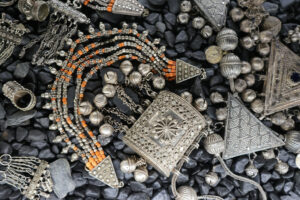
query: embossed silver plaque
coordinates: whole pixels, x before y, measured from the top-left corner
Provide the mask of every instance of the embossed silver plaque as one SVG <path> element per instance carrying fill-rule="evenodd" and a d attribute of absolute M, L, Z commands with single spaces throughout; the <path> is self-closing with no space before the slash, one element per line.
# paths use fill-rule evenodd
<path fill-rule="evenodd" d="M 171 172 L 176 166 L 178 162 L 183 156 L 193 142 L 205 126 L 205 119 L 194 107 L 176 94 L 166 91 L 162 91 L 153 102 L 129 130 L 123 138 L 123 141 L 138 154 L 165 176 L 169 177 Z"/>
<path fill-rule="evenodd" d="M 276 133 L 267 127 L 258 119 L 237 99 L 230 94 L 228 94 L 228 112 L 225 130 L 225 150 L 223 154 L 223 158 L 227 159 L 268 149 L 283 146 L 284 142 L 279 138 L 278 138 Z"/>
<path fill-rule="evenodd" d="M 272 43 L 271 52 L 268 69 L 267 78 L 265 84 L 265 115 L 269 115 L 276 112 L 300 105 L 300 57 L 279 41 L 275 39 Z"/>

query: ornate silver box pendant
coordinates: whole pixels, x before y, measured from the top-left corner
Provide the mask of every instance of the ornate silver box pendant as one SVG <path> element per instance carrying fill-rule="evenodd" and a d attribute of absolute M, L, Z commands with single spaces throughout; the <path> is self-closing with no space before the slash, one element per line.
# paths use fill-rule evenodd
<path fill-rule="evenodd" d="M 173 93 L 166 91 L 162 91 L 153 102 L 129 130 L 123 138 L 124 143 L 134 150 L 138 154 L 165 176 L 169 177 L 171 172 L 176 166 L 178 162 L 184 155 L 194 141 L 204 128 L 206 124 L 205 119 L 193 106 L 180 97 Z"/>

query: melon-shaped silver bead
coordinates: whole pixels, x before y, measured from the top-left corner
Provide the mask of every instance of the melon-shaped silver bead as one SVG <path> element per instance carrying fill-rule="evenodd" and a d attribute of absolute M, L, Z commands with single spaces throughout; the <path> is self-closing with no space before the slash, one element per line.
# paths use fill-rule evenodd
<path fill-rule="evenodd" d="M 276 125 L 279 126 L 280 126 L 284 123 L 286 122 L 287 118 L 287 117 L 283 112 L 279 112 L 274 114 L 271 116 L 271 122 Z"/>
<path fill-rule="evenodd" d="M 106 106 L 107 104 L 107 97 L 105 95 L 101 94 L 97 94 L 94 99 L 94 101 L 93 101 L 97 108 L 101 109 L 102 108 Z"/>
<path fill-rule="evenodd" d="M 262 58 L 258 57 L 253 57 L 251 60 L 251 65 L 253 70 L 258 71 L 259 71 L 263 70 L 264 66 L 264 60 L 263 62 Z"/>
<path fill-rule="evenodd" d="M 295 122 L 292 118 L 288 118 L 285 123 L 284 123 L 280 126 L 283 130 L 288 131 L 289 131 L 295 128 Z"/>
<path fill-rule="evenodd" d="M 227 108 L 219 108 L 216 110 L 216 114 L 217 120 L 222 121 L 226 119 L 227 117 Z"/>
<path fill-rule="evenodd" d="M 192 25 L 194 29 L 198 29 L 199 30 L 205 25 L 205 21 L 204 18 L 200 17 L 195 17 L 192 22 Z"/>
<path fill-rule="evenodd" d="M 143 75 L 141 76 L 145 76 L 150 72 L 152 67 L 151 68 L 150 64 L 145 64 L 143 63 L 139 65 L 138 68 L 139 73 Z"/>
<path fill-rule="evenodd" d="M 260 99 L 255 99 L 251 104 L 251 109 L 256 113 L 261 114 L 264 110 L 264 102 Z"/>
<path fill-rule="evenodd" d="M 139 72 L 135 71 L 131 73 L 129 77 L 129 80 L 132 85 L 138 85 L 140 84 L 142 80 L 142 76 Z"/>
<path fill-rule="evenodd" d="M 134 179 L 138 182 L 145 182 L 148 178 L 149 176 L 148 171 L 146 167 L 147 166 L 143 166 L 138 168 L 134 171 Z"/>
<path fill-rule="evenodd" d="M 289 169 L 289 165 L 288 164 L 283 162 L 279 160 L 277 164 L 275 165 L 275 169 L 278 173 L 282 175 L 287 173 Z"/>
<path fill-rule="evenodd" d="M 247 84 L 245 80 L 241 79 L 236 79 L 235 82 L 235 90 L 239 93 L 243 92 L 247 87 Z"/>
<path fill-rule="evenodd" d="M 166 83 L 165 78 L 161 76 L 155 76 L 152 81 L 153 83 L 154 88 L 158 89 L 160 90 L 164 88 Z"/>
<path fill-rule="evenodd" d="M 223 28 L 217 35 L 216 40 L 217 44 L 221 49 L 225 51 L 229 51 L 233 50 L 237 47 L 238 43 L 238 38 L 236 32 L 234 30 L 227 28 Z"/>
<path fill-rule="evenodd" d="M 224 152 L 225 148 L 225 143 L 223 139 L 220 135 L 216 134 L 211 134 L 207 136 L 204 141 L 204 147 L 208 153 L 215 155 L 219 155 L 220 153 Z"/>
<path fill-rule="evenodd" d="M 285 135 L 285 147 L 290 151 L 296 154 L 300 153 L 300 132 L 293 130 L 295 131 L 290 131 L 286 134 Z"/>
<path fill-rule="evenodd" d="M 214 187 L 218 184 L 219 180 L 219 175 L 218 177 L 217 173 L 213 172 L 208 172 L 205 176 L 205 182 L 209 185 L 213 187 Z"/>
<path fill-rule="evenodd" d="M 198 197 L 196 192 L 192 187 L 186 186 L 182 186 L 177 189 L 178 195 L 176 198 L 176 200 L 198 200 Z"/>
<path fill-rule="evenodd" d="M 231 9 L 230 13 L 229 13 L 231 17 L 234 22 L 237 22 L 243 19 L 244 17 L 244 11 L 241 9 L 236 7 L 232 9 Z"/>
<path fill-rule="evenodd" d="M 194 106 L 198 111 L 202 112 L 206 110 L 208 106 L 207 101 L 203 98 L 197 98 L 194 102 Z"/>
<path fill-rule="evenodd" d="M 104 137 L 109 137 L 113 134 L 114 130 L 114 129 L 110 124 L 106 123 L 102 125 L 101 125 L 99 129 L 100 134 Z"/>
<path fill-rule="evenodd" d="M 112 71 L 107 71 L 104 75 L 104 80 L 106 84 L 117 84 L 118 82 L 118 77 L 116 72 Z"/>
<path fill-rule="evenodd" d="M 201 33 L 201 34 L 204 38 L 208 38 L 212 35 L 213 31 L 213 30 L 210 26 L 206 25 L 202 28 L 202 29 L 200 33 Z"/>
<path fill-rule="evenodd" d="M 252 162 L 250 162 L 245 169 L 246 175 L 252 178 L 256 177 L 257 176 L 259 171 L 258 170 L 254 165 Z"/>
<path fill-rule="evenodd" d="M 123 61 L 120 65 L 120 68 L 121 70 L 126 76 L 130 74 L 130 73 L 133 69 L 133 65 L 132 64 L 129 60 L 127 60 Z"/>
<path fill-rule="evenodd" d="M 210 94 L 210 99 L 213 104 L 221 103 L 224 102 L 224 99 L 222 95 L 218 92 L 214 92 Z"/>
<path fill-rule="evenodd" d="M 249 49 L 253 47 L 254 45 L 255 47 L 255 42 L 251 37 L 247 36 L 246 36 L 242 38 L 241 37 L 240 43 L 241 41 L 241 45 L 246 49 Z"/>
<path fill-rule="evenodd" d="M 102 88 L 102 92 L 106 97 L 110 98 L 114 97 L 115 93 L 116 93 L 116 89 L 113 85 L 109 84 L 107 84 Z"/>
<path fill-rule="evenodd" d="M 95 111 L 91 113 L 89 117 L 90 122 L 94 125 L 99 125 L 102 121 L 104 117 L 103 114 L 98 111 Z"/>
<path fill-rule="evenodd" d="M 187 102 L 192 103 L 193 101 L 193 97 L 191 93 L 187 91 L 184 92 L 180 94 L 182 95 L 179 95 L 187 101 Z"/>
<path fill-rule="evenodd" d="M 251 89 L 247 89 L 242 92 L 242 97 L 243 101 L 249 103 L 253 101 L 256 97 L 257 96 L 255 91 Z"/>
<path fill-rule="evenodd" d="M 238 56 L 237 56 L 232 53 L 228 53 L 230 54 L 225 55 L 222 59 L 220 64 L 221 70 L 222 75 L 227 78 L 230 79 L 234 79 L 238 77 L 236 76 L 239 76 L 241 72 L 241 62 Z"/>
<path fill-rule="evenodd" d="M 79 110 L 80 114 L 84 115 L 85 116 L 89 115 L 92 111 L 93 109 L 93 107 L 91 103 L 87 101 L 83 101 L 85 102 L 81 102 L 79 106 Z"/>
<path fill-rule="evenodd" d="M 120 163 L 120 168 L 123 173 L 131 173 L 135 171 L 137 166 L 136 163 L 136 159 L 132 158 L 134 157 L 130 157 L 124 160 Z"/>
<path fill-rule="evenodd" d="M 249 87 L 253 86 L 255 83 L 255 78 L 254 74 L 247 74 L 244 78 L 244 79 Z"/>

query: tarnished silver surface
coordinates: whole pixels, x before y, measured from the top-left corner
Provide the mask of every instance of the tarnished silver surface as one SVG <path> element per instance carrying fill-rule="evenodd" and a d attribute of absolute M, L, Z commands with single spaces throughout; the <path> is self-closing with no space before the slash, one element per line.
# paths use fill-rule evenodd
<path fill-rule="evenodd" d="M 107 156 L 104 160 L 97 165 L 92 171 L 89 171 L 89 175 L 90 175 L 96 179 L 113 188 L 118 188 L 123 187 L 123 182 L 119 182 L 118 178 L 117 178 L 115 170 L 110 156 Z"/>
<path fill-rule="evenodd" d="M 275 135 L 277 134 L 267 127 L 258 119 L 237 99 L 230 94 L 228 94 L 228 116 L 225 129 L 225 150 L 223 154 L 223 158 L 227 159 L 264 150 L 277 147 L 284 145 L 284 142 Z"/>
<path fill-rule="evenodd" d="M 140 16 L 142 15 L 144 10 L 144 6 L 140 4 L 137 0 L 115 0 L 114 4 L 112 8 L 112 13 L 117 14 L 127 15 L 134 16 Z"/>
<path fill-rule="evenodd" d="M 224 26 L 226 22 L 227 10 L 227 2 L 228 4 L 229 0 L 194 0 L 195 4 L 196 3 L 204 17 L 208 20 L 215 30 L 220 31 L 223 26 Z"/>
<path fill-rule="evenodd" d="M 173 93 L 167 91 L 163 91 L 158 96 L 131 128 L 127 132 L 123 139 L 124 142 L 138 154 L 165 176 L 170 176 L 170 174 L 184 154 L 205 126 L 205 119 L 193 106 L 180 97 Z"/>
<path fill-rule="evenodd" d="M 300 57 L 279 41 L 275 39 L 272 43 L 271 52 L 268 69 L 267 78 L 265 82 L 265 107 L 264 114 L 268 115 L 293 107 L 300 105 Z"/>
<path fill-rule="evenodd" d="M 203 68 L 199 68 L 192 65 L 183 61 L 184 60 L 177 59 L 176 62 L 176 83 L 180 83 L 184 81 L 188 80 L 197 76 L 201 76 L 201 78 L 205 79 L 206 77 L 206 73 L 204 69 Z"/>

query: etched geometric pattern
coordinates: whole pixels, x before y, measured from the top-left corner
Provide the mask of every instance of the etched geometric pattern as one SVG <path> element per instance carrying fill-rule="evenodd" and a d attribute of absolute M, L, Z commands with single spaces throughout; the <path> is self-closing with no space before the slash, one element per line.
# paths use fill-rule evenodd
<path fill-rule="evenodd" d="M 115 14 L 129 15 L 134 16 L 141 16 L 144 10 L 144 6 L 143 6 L 136 0 L 115 0 L 114 4 L 112 8 L 112 12 Z"/>
<path fill-rule="evenodd" d="M 142 157 L 150 164 L 165 176 L 169 177 L 172 171 L 187 150 L 205 126 L 205 118 L 189 103 L 182 98 L 173 93 L 166 91 L 162 91 L 136 122 L 127 132 L 123 139 L 124 143 L 126 144 Z M 155 139 L 152 132 L 155 128 L 155 121 L 160 118 L 171 116 L 178 121 L 177 132 L 174 140 L 166 140 L 162 143 L 159 139 Z"/>
<path fill-rule="evenodd" d="M 223 158 L 227 159 L 235 157 L 242 155 L 260 151 L 284 145 L 284 142 L 275 135 L 277 134 L 267 127 L 250 112 L 246 107 L 230 94 L 228 94 L 228 116 L 226 124 L 225 133 L 225 150 L 223 154 Z"/>
<path fill-rule="evenodd" d="M 269 60 L 268 72 L 267 77 L 265 84 L 265 105 L 264 114 L 268 115 L 293 107 L 300 105 L 300 57 L 284 45 L 278 40 L 274 40 L 272 43 L 271 52 Z"/>
<path fill-rule="evenodd" d="M 213 27 L 215 30 L 220 31 L 220 29 L 224 26 L 226 22 L 227 10 L 227 3 L 230 1 L 226 0 L 194 0 L 194 1 L 197 5 L 199 7 L 200 11 Z"/>
<path fill-rule="evenodd" d="M 202 74 L 203 73 L 199 68 L 192 65 L 181 60 L 177 59 L 176 62 L 176 83 L 179 83 L 184 81 L 195 77 Z"/>

